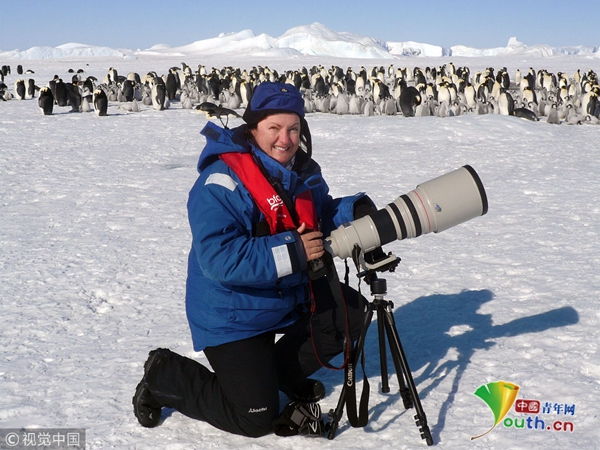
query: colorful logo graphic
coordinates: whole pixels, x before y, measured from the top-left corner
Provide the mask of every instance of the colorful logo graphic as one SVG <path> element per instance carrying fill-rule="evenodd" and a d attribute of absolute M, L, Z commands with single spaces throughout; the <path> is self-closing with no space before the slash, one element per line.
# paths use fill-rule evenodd
<path fill-rule="evenodd" d="M 513 405 L 517 397 L 520 387 L 512 383 L 503 381 L 496 381 L 481 386 L 473 393 L 478 397 L 482 399 L 488 406 L 494 414 L 494 425 L 489 430 L 482 434 L 471 438 L 472 441 L 488 434 L 502 421 Z"/>

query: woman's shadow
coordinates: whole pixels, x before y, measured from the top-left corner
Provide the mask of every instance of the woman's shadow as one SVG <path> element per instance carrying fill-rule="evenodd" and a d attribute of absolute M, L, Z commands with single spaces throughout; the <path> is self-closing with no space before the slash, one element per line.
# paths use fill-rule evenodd
<path fill-rule="evenodd" d="M 437 420 L 429 421 L 434 442 L 439 442 L 439 436 L 444 427 L 447 412 L 454 400 L 462 377 L 476 350 L 492 348 L 495 344 L 494 338 L 515 336 L 523 334 L 540 332 L 577 323 L 579 319 L 577 311 L 571 307 L 564 307 L 533 315 L 519 318 L 501 325 L 493 325 L 491 314 L 483 314 L 478 311 L 482 305 L 492 300 L 494 296 L 491 290 L 479 290 L 447 295 L 437 294 L 419 298 L 392 311 L 403 349 L 412 374 L 420 372 L 414 379 L 416 387 L 429 381 L 428 385 L 419 391 L 419 398 L 423 399 L 434 389 L 448 377 L 453 376 L 451 389 L 439 412 Z M 369 376 L 381 372 L 379 361 L 379 339 L 377 333 L 377 325 L 374 320 L 368 330 L 365 341 L 364 353 L 367 357 L 366 371 Z M 371 407 L 369 421 L 375 422 L 386 408 L 382 404 Z M 380 430 L 392 424 L 394 417 L 386 424 L 377 423 Z M 455 355 L 450 360 L 447 356 L 448 352 L 453 349 Z M 398 397 L 393 395 L 386 404 L 392 404 Z M 392 363 L 388 361 L 390 373 L 394 372 Z M 394 301 L 390 297 L 386 301 Z"/>

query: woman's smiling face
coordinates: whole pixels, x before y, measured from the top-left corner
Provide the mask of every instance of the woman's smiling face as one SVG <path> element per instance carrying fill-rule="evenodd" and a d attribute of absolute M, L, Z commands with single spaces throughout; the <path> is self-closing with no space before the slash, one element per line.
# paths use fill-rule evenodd
<path fill-rule="evenodd" d="M 258 123 L 256 128 L 250 131 L 258 147 L 271 157 L 285 166 L 292 158 L 298 150 L 300 142 L 301 124 L 298 115 L 291 113 L 277 113 L 266 117 Z"/>

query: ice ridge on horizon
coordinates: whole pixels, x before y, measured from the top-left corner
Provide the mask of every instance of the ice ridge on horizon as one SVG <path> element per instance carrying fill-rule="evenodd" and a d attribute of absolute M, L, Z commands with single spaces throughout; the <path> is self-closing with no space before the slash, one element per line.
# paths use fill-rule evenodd
<path fill-rule="evenodd" d="M 235 54 L 242 52 L 248 55 L 282 57 L 301 55 L 370 59 L 393 59 L 401 56 L 432 57 L 452 56 L 473 57 L 524 54 L 534 56 L 571 55 L 585 55 L 600 57 L 599 47 L 580 46 L 558 47 L 546 45 L 527 46 L 515 37 L 510 38 L 506 47 L 482 49 L 459 45 L 446 48 L 435 45 L 410 41 L 398 42 L 381 40 L 352 33 L 334 31 L 319 23 L 314 23 L 306 26 L 293 27 L 276 39 L 264 33 L 257 35 L 249 29 L 231 33 L 222 33 L 217 37 L 196 41 L 188 45 L 173 47 L 166 44 L 158 44 L 143 50 L 116 49 L 108 47 L 69 43 L 56 47 L 36 46 L 24 51 L 17 50 L 7 51 L 0 50 L 0 59 L 43 59 L 73 57 L 113 57 L 134 58 L 141 55 L 172 56 Z"/>

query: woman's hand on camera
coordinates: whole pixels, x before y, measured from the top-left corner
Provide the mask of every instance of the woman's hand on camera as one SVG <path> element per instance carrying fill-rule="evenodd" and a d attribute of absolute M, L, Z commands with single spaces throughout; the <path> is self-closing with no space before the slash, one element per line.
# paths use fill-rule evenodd
<path fill-rule="evenodd" d="M 323 234 L 319 231 L 310 231 L 305 233 L 307 224 L 303 223 L 297 230 L 301 237 L 306 254 L 307 261 L 309 261 L 317 259 L 324 255 L 324 247 L 322 238 Z"/>

